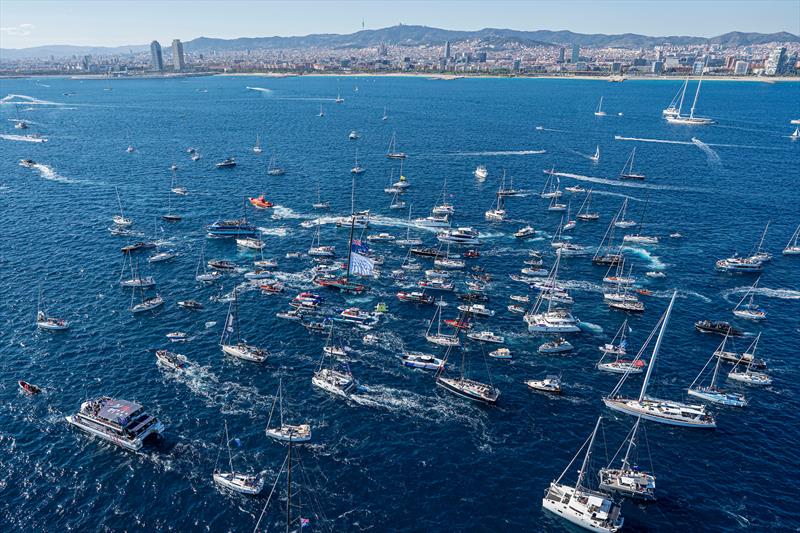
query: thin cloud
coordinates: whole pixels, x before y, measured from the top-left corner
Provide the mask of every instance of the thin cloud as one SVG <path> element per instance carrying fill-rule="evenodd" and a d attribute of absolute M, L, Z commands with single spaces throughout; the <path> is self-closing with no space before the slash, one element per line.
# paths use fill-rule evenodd
<path fill-rule="evenodd" d="M 33 29 L 35 29 L 35 25 L 31 24 L 24 23 L 17 26 L 5 27 L 0 27 L 0 33 L 2 33 L 11 36 L 27 36 L 31 34 Z"/>

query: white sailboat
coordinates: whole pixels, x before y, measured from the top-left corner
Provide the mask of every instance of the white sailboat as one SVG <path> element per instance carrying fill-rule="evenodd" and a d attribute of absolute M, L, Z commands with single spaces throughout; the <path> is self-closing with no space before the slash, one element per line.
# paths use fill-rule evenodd
<path fill-rule="evenodd" d="M 695 405 L 682 403 L 677 401 L 658 399 L 647 395 L 647 389 L 658 355 L 677 293 L 675 290 L 668 307 L 639 351 L 634 361 L 639 361 L 657 331 L 657 336 L 650 360 L 638 398 L 627 398 L 619 394 L 620 390 L 630 373 L 625 373 L 610 394 L 603 399 L 604 404 L 612 410 L 639 417 L 656 422 L 684 427 L 703 428 L 716 428 L 716 422 L 712 414 L 707 411 L 704 405 Z"/>
<path fill-rule="evenodd" d="M 614 226 L 620 228 L 628 228 L 636 226 L 636 222 L 632 220 L 626 220 L 626 215 L 629 198 L 625 197 L 622 205 L 615 218 Z"/>
<path fill-rule="evenodd" d="M 491 208 L 485 212 L 485 220 L 492 222 L 500 222 L 504 221 L 507 213 L 504 207 L 504 197 L 499 193 L 502 189 L 502 184 L 501 187 L 496 194 L 496 198 Z"/>
<path fill-rule="evenodd" d="M 602 110 L 603 99 L 602 95 L 601 97 L 598 106 L 595 112 L 594 113 L 595 116 L 606 116 L 606 112 Z"/>
<path fill-rule="evenodd" d="M 643 180 L 647 177 L 643 174 L 635 172 L 633 168 L 636 150 L 635 146 L 632 151 L 625 164 L 620 172 L 619 177 L 620 180 L 632 179 L 637 180 Z"/>
<path fill-rule="evenodd" d="M 680 114 L 680 107 L 677 114 L 664 116 L 668 122 L 673 124 L 692 125 L 707 125 L 716 123 L 714 120 L 706 117 L 697 117 L 694 115 L 699 95 L 703 77 L 703 72 L 701 71 L 692 105 L 688 116 L 684 116 Z M 683 98 L 681 98 L 682 103 Z"/>
<path fill-rule="evenodd" d="M 260 136 L 257 134 L 256 142 L 252 149 L 254 153 L 258 154 L 262 153 L 262 149 L 260 145 Z"/>
<path fill-rule="evenodd" d="M 266 436 L 282 442 L 307 442 L 311 440 L 311 428 L 309 424 L 292 425 L 284 423 L 283 410 L 282 377 L 279 381 L 279 387 L 272 405 L 268 419 L 265 431 Z M 276 405 L 278 406 L 279 424 L 273 428 L 271 424 Z"/>
<path fill-rule="evenodd" d="M 434 315 L 430 321 L 429 326 L 426 332 L 425 337 L 428 342 L 442 346 L 460 346 L 460 340 L 458 336 L 458 328 L 456 328 L 456 333 L 452 335 L 443 334 L 441 331 L 441 316 L 443 307 L 442 303 L 443 299 L 440 298 L 440 304 L 436 306 L 436 309 Z M 435 322 L 437 325 L 436 333 L 430 333 Z M 459 323 L 461 322 L 461 318 L 459 318 Z"/>
<path fill-rule="evenodd" d="M 233 294 L 233 299 L 230 303 L 228 313 L 220 340 L 220 346 L 223 353 L 247 361 L 261 363 L 265 361 L 268 355 L 267 350 L 248 344 L 241 338 L 240 333 L 238 306 L 238 291 L 234 287 Z M 235 336 L 235 343 L 232 342 Z"/>
<path fill-rule="evenodd" d="M 462 357 L 460 366 L 459 375 L 455 377 L 450 377 L 446 375 L 446 363 L 453 347 L 452 346 L 447 349 L 441 366 L 437 372 L 436 379 L 436 385 L 458 396 L 469 400 L 476 401 L 488 404 L 495 404 L 499 398 L 500 392 L 492 383 L 487 384 L 465 377 L 466 355 L 465 351 L 461 350 Z"/>
<path fill-rule="evenodd" d="M 637 417 L 635 424 L 607 466 L 599 471 L 600 482 L 599 487 L 603 492 L 613 493 L 636 500 L 651 501 L 655 500 L 656 477 L 645 471 L 641 471 L 632 461 L 631 452 L 638 446 L 636 435 L 642 419 Z M 626 450 L 620 468 L 611 468 L 624 446 Z"/>
<path fill-rule="evenodd" d="M 593 212 L 589 210 L 591 206 L 592 194 L 592 189 L 589 189 L 586 196 L 583 201 L 576 216 L 577 220 L 588 221 L 594 221 L 599 220 L 600 216 L 597 212 Z"/>
<path fill-rule="evenodd" d="M 222 276 L 221 272 L 217 270 L 207 271 L 207 265 L 204 254 L 205 248 L 205 243 L 201 249 L 201 252 L 196 269 L 195 280 L 199 282 L 206 283 L 215 281 Z"/>
<path fill-rule="evenodd" d="M 754 303 L 754 292 L 757 287 L 760 280 L 760 275 L 751 287 L 746 292 L 734 308 L 733 310 L 733 314 L 738 317 L 757 321 L 766 319 L 766 311 L 762 308 Z M 747 303 L 744 302 L 748 299 Z"/>
<path fill-rule="evenodd" d="M 800 255 L 800 244 L 798 244 L 798 240 L 800 237 L 800 224 L 795 231 L 787 244 L 783 250 L 783 255 Z"/>
<path fill-rule="evenodd" d="M 43 290 L 40 288 L 37 307 L 36 326 L 40 329 L 50 331 L 60 331 L 67 330 L 70 325 L 68 321 L 63 319 L 48 316 L 43 304 Z"/>
<path fill-rule="evenodd" d="M 319 182 L 317 184 L 317 198 L 316 202 L 312 204 L 312 208 L 319 210 L 325 210 L 330 208 L 330 203 L 321 199 L 321 188 Z"/>
<path fill-rule="evenodd" d="M 358 161 L 358 150 L 356 147 L 355 156 L 355 161 L 354 166 L 351 170 L 351 173 L 356 174 L 360 174 L 364 173 L 366 169 L 360 166 L 359 162 Z"/>
<path fill-rule="evenodd" d="M 317 228 L 310 247 L 307 253 L 312 257 L 333 257 L 335 254 L 335 246 L 329 245 L 321 245 L 321 225 L 319 220 L 317 220 Z"/>
<path fill-rule="evenodd" d="M 112 221 L 118 226 L 123 227 L 130 227 L 133 223 L 133 219 L 125 217 L 121 202 L 121 199 L 117 188 L 115 185 L 115 191 L 118 202 L 118 205 L 120 213 L 112 217 Z"/>
<path fill-rule="evenodd" d="M 234 470 L 232 462 L 232 454 L 230 446 L 230 440 L 228 434 L 227 421 L 224 422 L 224 437 L 226 444 L 229 457 L 229 466 L 230 470 L 226 472 L 217 468 L 221 451 L 221 446 L 218 454 L 213 473 L 213 478 L 214 482 L 223 487 L 243 494 L 254 495 L 258 494 L 263 490 L 264 484 L 264 479 L 257 475 L 241 473 Z"/>
<path fill-rule="evenodd" d="M 679 116 L 682 106 L 686 91 L 688 86 L 689 78 L 687 77 L 673 98 L 668 107 L 662 110 L 662 116 L 667 117 L 672 117 Z"/>
<path fill-rule="evenodd" d="M 719 348 L 710 357 L 695 379 L 690 385 L 687 391 L 688 395 L 716 404 L 728 406 L 741 407 L 745 407 L 747 402 L 743 394 L 725 391 L 717 386 L 717 381 L 720 365 L 722 358 L 717 356 L 717 351 L 723 350 L 728 337 L 727 333 Z M 702 377 L 712 360 L 716 360 L 712 374 L 710 384 L 706 386 L 701 385 Z"/>
<path fill-rule="evenodd" d="M 387 151 L 386 157 L 390 159 L 406 159 L 406 153 L 397 150 L 396 143 L 396 133 L 393 131 Z"/>
<path fill-rule="evenodd" d="M 644 224 L 645 216 L 649 202 L 649 195 L 642 210 L 642 215 L 638 225 L 638 232 L 634 234 L 628 234 L 623 237 L 623 242 L 650 245 L 658 244 L 659 240 L 657 236 L 648 236 L 641 233 Z"/>
<path fill-rule="evenodd" d="M 336 357 L 324 350 L 319 365 L 312 378 L 312 384 L 319 388 L 335 395 L 347 398 L 353 393 L 357 391 L 359 384 L 355 379 L 348 365 L 344 364 L 340 369 L 336 367 Z M 333 333 L 333 329 L 331 327 L 329 335 L 329 343 Z M 326 365 L 326 360 L 330 361 L 330 365 Z"/>
<path fill-rule="evenodd" d="M 761 334 L 760 332 L 749 348 L 743 353 L 732 370 L 728 374 L 728 379 L 753 385 L 768 385 L 772 384 L 772 378 L 766 373 L 753 370 L 754 366 L 757 360 L 755 354 Z M 743 363 L 747 361 L 746 365 Z"/>
<path fill-rule="evenodd" d="M 597 145 L 595 154 L 594 155 L 589 157 L 590 160 L 596 163 L 599 162 L 600 158 L 600 152 L 599 145 Z"/>
<path fill-rule="evenodd" d="M 628 319 L 626 318 L 617 332 L 610 342 L 605 344 L 598 349 L 604 354 L 595 366 L 600 370 L 606 372 L 620 374 L 638 374 L 643 372 L 646 365 L 644 360 L 640 359 L 635 362 L 624 358 L 627 353 L 627 342 Z M 614 361 L 604 362 L 608 356 L 614 356 Z"/>
<path fill-rule="evenodd" d="M 410 237 L 410 230 L 412 225 L 411 220 L 411 206 L 409 203 L 408 207 L 408 211 L 407 230 L 405 238 L 397 239 L 395 240 L 395 244 L 402 246 L 417 246 L 422 244 L 422 240 L 418 237 Z M 406 260 L 409 258 L 407 253 Z M 410 249 L 409 252 L 410 255 Z M 404 263 L 405 266 L 405 260 Z"/>
<path fill-rule="evenodd" d="M 574 333 L 580 331 L 579 322 L 567 309 L 555 307 L 556 299 L 548 296 L 555 292 L 559 292 L 557 281 L 557 275 L 562 254 L 557 253 L 556 260 L 547 279 L 542 286 L 542 290 L 531 308 L 523 317 L 528 327 L 528 331 L 532 333 Z M 546 311 L 543 307 L 545 300 L 547 304 Z"/>
<path fill-rule="evenodd" d="M 613 499 L 602 493 L 591 489 L 584 484 L 587 479 L 587 472 L 595 439 L 602 417 L 599 417 L 591 435 L 584 443 L 559 477 L 551 483 L 546 490 L 542 502 L 543 508 L 560 517 L 584 529 L 602 533 L 615 533 L 622 528 L 624 520 L 621 514 L 621 507 Z M 576 484 L 572 486 L 561 482 L 585 447 L 586 450 Z"/>

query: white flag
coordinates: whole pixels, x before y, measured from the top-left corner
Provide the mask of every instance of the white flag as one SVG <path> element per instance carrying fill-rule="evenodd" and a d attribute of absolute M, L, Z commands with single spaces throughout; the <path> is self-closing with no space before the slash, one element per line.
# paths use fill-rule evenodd
<path fill-rule="evenodd" d="M 374 268 L 374 261 L 368 257 L 352 251 L 351 255 L 349 269 L 350 274 L 354 274 L 364 276 L 372 275 Z"/>

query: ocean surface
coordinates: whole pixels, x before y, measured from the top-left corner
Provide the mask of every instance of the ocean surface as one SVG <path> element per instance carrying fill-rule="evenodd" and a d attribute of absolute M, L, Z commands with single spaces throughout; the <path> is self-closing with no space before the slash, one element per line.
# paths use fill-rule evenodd
<path fill-rule="evenodd" d="M 607 81 L 498 79 L 200 77 L 170 80 L 3 79 L 0 86 L 0 115 L 0 531 L 252 531 L 286 455 L 286 448 L 264 437 L 264 430 L 279 379 L 284 383 L 286 417 L 313 427 L 313 443 L 299 447 L 294 486 L 311 531 L 563 531 L 569 527 L 540 508 L 543 491 L 562 471 L 604 414 L 591 464 L 594 473 L 617 451 L 634 419 L 605 409 L 601 400 L 618 378 L 595 370 L 600 345 L 612 338 L 626 316 L 602 303 L 603 267 L 592 266 L 589 257 L 563 259 L 559 278 L 568 282 L 584 330 L 569 337 L 577 349 L 568 355 L 545 356 L 535 353 L 543 339 L 528 334 L 521 316 L 507 312 L 510 294 L 528 294 L 528 286 L 510 280 L 533 248 L 544 251 L 547 268 L 554 258 L 549 242 L 561 219 L 539 195 L 550 167 L 562 173 L 561 186 L 591 186 L 598 222 L 580 222 L 570 236 L 577 243 L 596 248 L 624 197 L 629 197 L 629 216 L 637 220 L 648 203 L 644 232 L 660 236 L 659 245 L 624 248 L 641 287 L 650 290 L 644 314 L 629 317 L 631 346 L 638 349 L 667 305 L 673 288 L 679 292 L 649 391 L 659 397 L 680 400 L 721 339 L 695 332 L 693 322 L 704 318 L 728 320 L 749 333 L 734 346 L 742 351 L 760 331 L 759 351 L 775 384 L 764 388 L 722 385 L 745 392 L 751 405 L 742 409 L 715 407 L 717 430 L 692 430 L 644 422 L 638 463 L 656 474 L 659 500 L 649 505 L 622 504 L 627 531 L 782 531 L 800 529 L 797 501 L 800 397 L 800 258 L 780 255 L 800 219 L 800 142 L 790 141 L 790 119 L 800 118 L 800 83 L 705 82 L 696 113 L 718 119 L 716 126 L 670 126 L 660 117 L 681 81 Z M 466 342 L 467 376 L 494 384 L 502 391 L 496 407 L 478 406 L 435 387 L 433 373 L 403 368 L 397 359 L 404 349 L 443 354 L 423 338 L 434 308 L 401 303 L 393 296 L 415 280 L 394 283 L 389 275 L 404 259 L 405 249 L 389 243 L 371 246 L 387 259 L 380 278 L 366 280 L 370 292 L 346 297 L 321 289 L 327 309 L 388 303 L 389 311 L 375 330 L 379 345 L 364 344 L 360 329 L 341 327 L 336 332 L 350 345 L 349 365 L 363 388 L 348 402 L 310 385 L 326 339 L 276 315 L 300 291 L 312 289 L 309 257 L 286 259 L 286 252 L 307 250 L 315 231 L 317 186 L 332 208 L 320 218 L 322 241 L 346 252 L 348 232 L 331 222 L 350 211 L 354 151 L 367 171 L 355 183 L 355 208 L 373 211 L 372 232 L 405 236 L 407 210 L 391 210 L 383 188 L 399 175 L 399 164 L 384 157 L 392 134 L 408 157 L 403 166 L 412 218 L 426 215 L 439 198 L 446 178 L 448 200 L 457 207 L 453 225 L 478 227 L 484 243 L 477 263 L 492 274 L 488 305 L 497 315 L 477 324 L 505 336 L 514 357 L 510 362 L 485 357 L 488 348 Z M 230 241 L 205 239 L 204 224 L 241 215 L 243 198 L 260 194 L 277 204 L 272 210 L 246 212 L 260 230 L 287 290 L 274 296 L 247 289 L 241 273 L 226 275 L 220 283 L 199 286 L 193 279 L 199 256 L 234 260 L 245 270 L 253 258 Z M 72 429 L 65 421 L 86 399 L 104 394 L 140 402 L 167 425 L 164 437 L 137 453 L 128 452 Z M 118 287 L 126 239 L 107 230 L 118 211 L 115 187 L 135 228 L 180 253 L 172 262 L 140 265 L 143 274 L 154 275 L 166 305 L 151 314 L 130 314 L 131 291 Z M 763 324 L 739 320 L 730 312 L 755 277 L 715 272 L 714 260 L 754 249 L 769 221 L 764 247 L 776 257 L 764 270 L 755 298 L 769 313 Z M 211 481 L 224 421 L 242 446 L 234 446 L 234 467 L 265 474 L 268 488 L 259 497 L 222 492 Z M 242 336 L 272 353 L 263 365 L 231 360 L 217 346 L 229 303 L 218 298 L 238 286 Z M 507 200 L 508 221 L 491 225 L 483 220 L 503 176 L 536 195 Z M 46 310 L 73 323 L 66 333 L 39 332 L 34 325 L 40 289 Z M 566 390 L 559 398 L 529 391 L 523 381 L 560 372 Z M 181 374 L 156 367 L 155 348 L 182 352 L 193 364 Z M 284 528 L 284 492 L 277 488 L 260 528 Z M 637 170 L 648 175 L 640 184 L 615 179 L 635 146 Z M 15 380 L 28 380 L 45 389 L 38 397 L 22 394 Z M 528 223 L 537 229 L 537 238 L 521 243 L 512 233 Z M 182 311 L 175 302 L 192 297 L 204 303 L 202 312 Z M 170 195 L 172 162 L 188 196 Z M 190 342 L 169 344 L 164 334 L 177 330 L 189 332 Z M 272 154 L 287 173 L 277 178 L 265 174 Z M 231 155 L 238 161 L 234 169 L 216 169 L 214 164 Z M 435 232 L 414 228 L 410 232 L 435 245 Z M 182 222 L 162 222 L 169 201 Z M 444 318 L 454 318 L 456 298 L 449 293 Z M 623 391 L 636 395 L 642 378 L 633 376 Z M 485 183 L 472 176 L 479 163 L 490 170 Z M 30 133 L 45 136 L 46 144 L 19 140 Z M 14 130 L 17 111 L 31 128 Z M 203 155 L 193 162 L 185 150 L 191 145 Z M 601 95 L 606 117 L 593 115 Z M 35 168 L 18 166 L 23 157 L 37 161 Z M 663 271 L 664 278 L 645 278 L 646 271 Z M 252 152 L 258 134 L 264 152 Z M 583 196 L 571 197 L 573 214 Z M 600 146 L 599 163 L 588 158 Z"/>

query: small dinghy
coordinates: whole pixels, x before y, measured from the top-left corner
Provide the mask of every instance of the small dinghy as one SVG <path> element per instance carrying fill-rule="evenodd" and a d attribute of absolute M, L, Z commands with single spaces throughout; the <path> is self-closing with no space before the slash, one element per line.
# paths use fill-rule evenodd
<path fill-rule="evenodd" d="M 18 384 L 22 390 L 28 394 L 33 395 L 37 394 L 41 392 L 41 388 L 37 386 L 22 380 L 18 380 Z"/>

